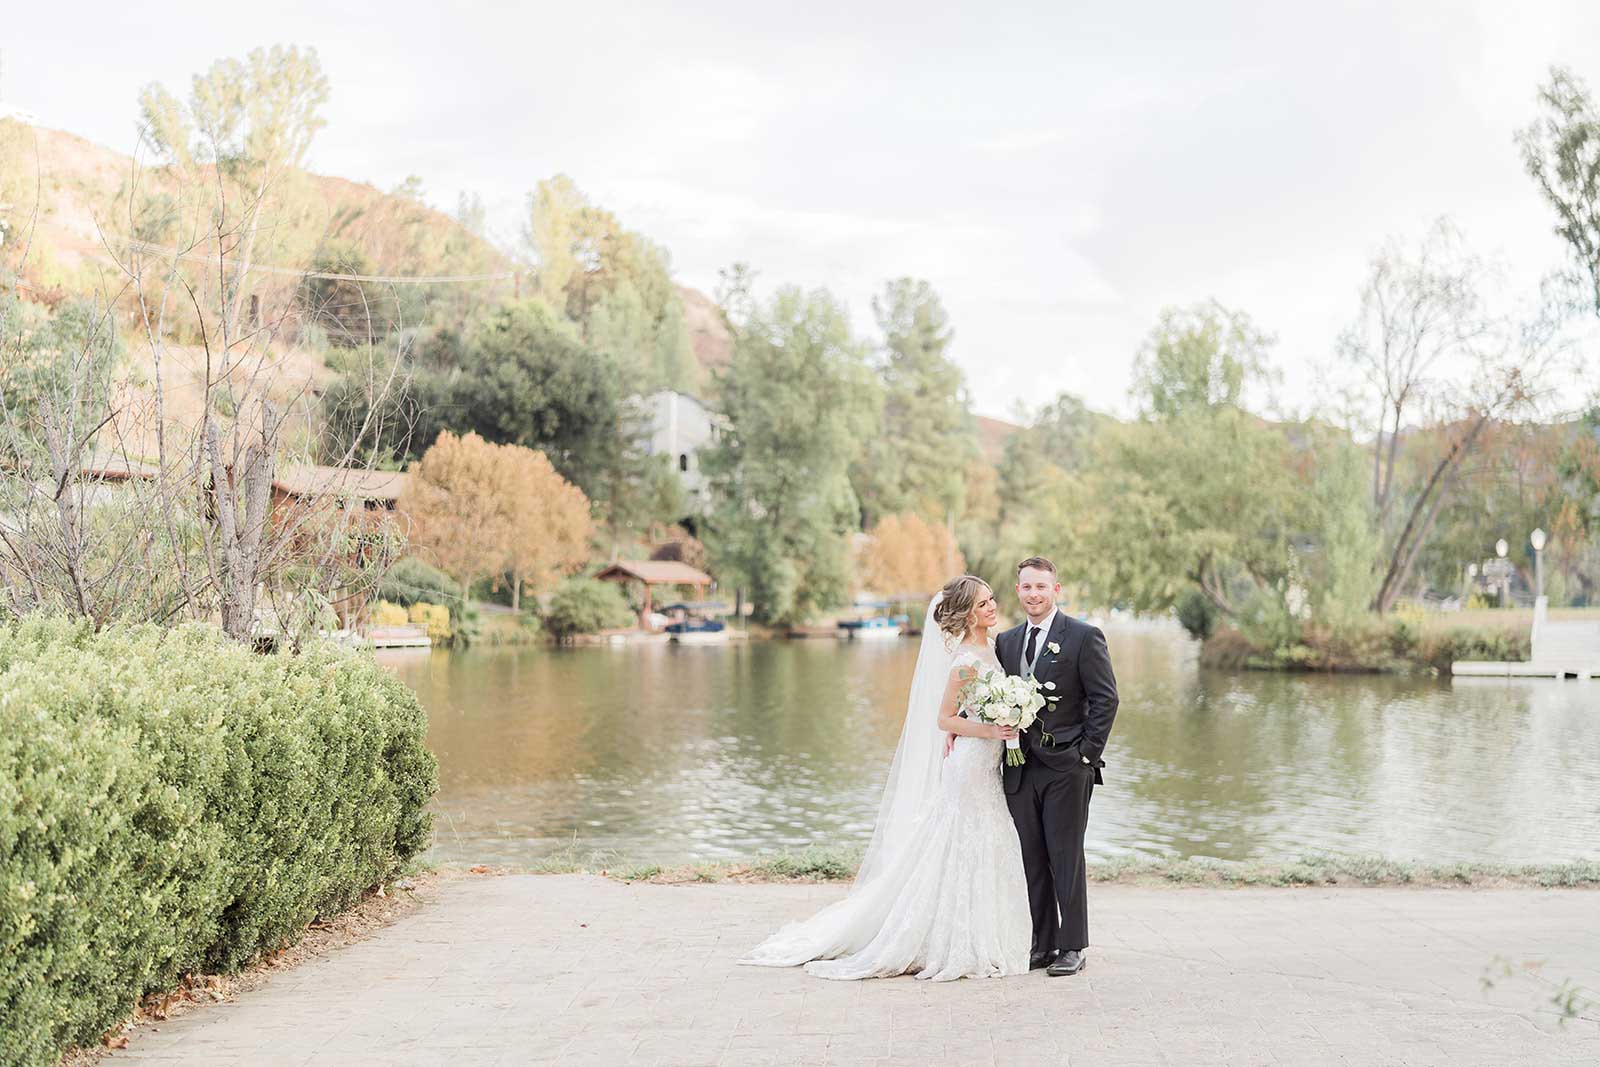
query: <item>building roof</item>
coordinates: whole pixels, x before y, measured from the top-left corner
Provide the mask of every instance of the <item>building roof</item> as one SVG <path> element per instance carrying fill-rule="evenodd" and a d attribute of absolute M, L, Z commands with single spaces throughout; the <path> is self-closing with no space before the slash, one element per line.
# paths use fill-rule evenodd
<path fill-rule="evenodd" d="M 274 480 L 274 487 L 287 494 L 302 497 L 326 495 L 348 496 L 392 502 L 399 498 L 405 487 L 407 476 L 404 472 L 348 468 L 303 464 L 281 466 Z"/>
<path fill-rule="evenodd" d="M 706 573 L 685 563 L 674 561 L 639 560 L 635 561 L 618 561 L 609 565 L 595 576 L 602 580 L 617 580 L 632 579 L 641 581 L 648 585 L 669 584 L 704 585 L 712 583 L 713 579 Z"/>
<path fill-rule="evenodd" d="M 149 480 L 158 479 L 161 473 L 160 467 L 154 464 L 115 454 L 101 454 L 85 460 L 80 470 L 84 476 L 112 481 L 121 481 L 135 478 Z"/>

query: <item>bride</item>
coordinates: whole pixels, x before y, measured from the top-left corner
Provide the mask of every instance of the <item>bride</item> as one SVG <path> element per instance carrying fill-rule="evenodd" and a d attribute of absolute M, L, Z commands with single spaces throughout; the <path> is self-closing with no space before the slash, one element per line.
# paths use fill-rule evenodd
<path fill-rule="evenodd" d="M 959 689 L 982 672 L 1001 671 L 989 634 L 998 619 L 994 594 L 982 579 L 965 575 L 949 581 L 929 606 L 901 735 L 870 844 L 849 894 L 805 921 L 784 926 L 739 962 L 778 967 L 801 965 L 816 977 L 844 980 L 911 974 L 936 981 L 1021 974 L 1029 970 L 1031 920 L 1019 840 L 1005 800 L 1000 772 L 1004 739 L 1016 736 L 1015 729 L 965 718 L 959 707 Z M 945 733 L 956 735 L 950 756 L 944 757 Z"/>

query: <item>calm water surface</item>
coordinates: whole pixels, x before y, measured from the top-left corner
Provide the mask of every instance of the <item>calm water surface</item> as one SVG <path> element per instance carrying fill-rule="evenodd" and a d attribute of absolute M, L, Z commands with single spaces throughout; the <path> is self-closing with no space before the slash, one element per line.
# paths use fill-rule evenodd
<path fill-rule="evenodd" d="M 901 723 L 917 643 L 909 640 L 864 643 L 824 641 L 734 643 L 723 647 L 632 646 L 383 654 L 383 661 L 417 691 L 430 716 L 429 743 L 441 762 L 433 856 L 438 860 L 517 863 L 569 847 L 611 850 L 636 861 L 741 858 L 769 849 L 866 841 Z M 1090 813 L 1090 856 L 1279 858 L 1326 851 L 1425 861 L 1557 861 L 1600 857 L 1600 684 L 1531 680 L 1431 680 L 1216 673 L 1197 669 L 1193 645 L 1176 629 L 1114 628 L 1107 631 L 1123 700 Z"/>

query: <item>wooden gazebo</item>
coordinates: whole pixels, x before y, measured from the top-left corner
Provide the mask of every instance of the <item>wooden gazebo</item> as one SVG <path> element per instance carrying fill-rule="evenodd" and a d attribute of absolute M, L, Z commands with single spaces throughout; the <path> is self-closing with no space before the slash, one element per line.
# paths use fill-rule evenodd
<path fill-rule="evenodd" d="M 644 601 L 643 616 L 647 618 L 652 609 L 652 587 L 657 586 L 691 586 L 696 590 L 696 600 L 703 600 L 707 589 L 714 583 L 712 577 L 697 568 L 678 561 L 639 560 L 614 562 L 597 574 L 596 579 L 623 583 L 638 582 L 644 587 Z"/>

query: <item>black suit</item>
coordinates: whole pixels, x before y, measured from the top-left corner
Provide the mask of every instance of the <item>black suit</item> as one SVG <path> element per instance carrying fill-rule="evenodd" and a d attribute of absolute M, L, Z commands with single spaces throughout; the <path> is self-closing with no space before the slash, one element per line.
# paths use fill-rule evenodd
<path fill-rule="evenodd" d="M 1004 787 L 1022 848 L 1033 923 L 1033 952 L 1081 950 L 1088 946 L 1086 874 L 1083 844 L 1093 786 L 1101 781 L 1100 766 L 1119 702 L 1106 641 L 1100 629 L 1058 612 L 1038 643 L 1034 677 L 1045 686 L 1046 705 L 1033 726 L 1022 735 L 1023 766 L 1004 766 Z M 1027 622 L 998 636 L 995 651 L 1007 675 L 1022 675 Z"/>

